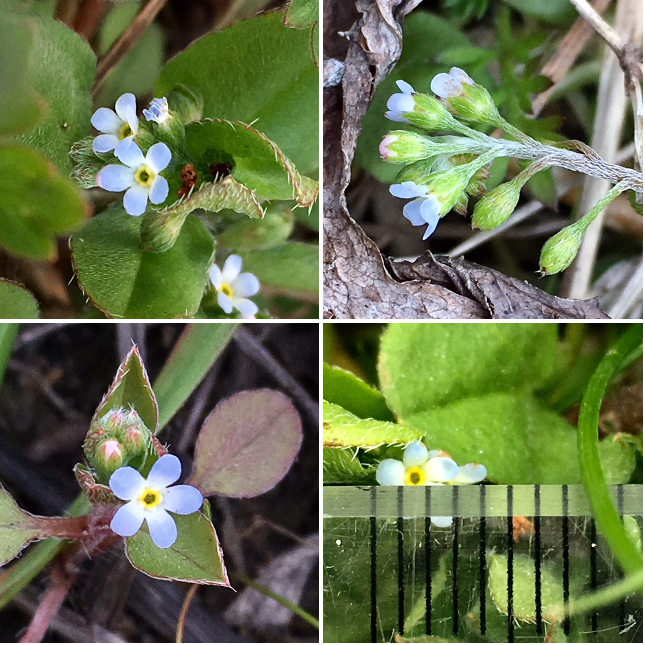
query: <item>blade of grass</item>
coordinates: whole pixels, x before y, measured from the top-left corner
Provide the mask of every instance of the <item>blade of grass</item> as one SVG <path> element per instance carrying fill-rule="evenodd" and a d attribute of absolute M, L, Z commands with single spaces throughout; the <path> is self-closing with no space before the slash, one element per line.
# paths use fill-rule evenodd
<path fill-rule="evenodd" d="M 4 373 L 12 350 L 15 338 L 18 331 L 19 323 L 0 323 L 0 386 L 4 377 Z"/>
<path fill-rule="evenodd" d="M 628 357 L 635 358 L 642 355 L 642 324 L 633 324 L 606 353 L 588 384 L 581 405 L 578 426 L 578 454 L 583 483 L 587 493 L 598 528 L 602 533 L 614 555 L 627 575 L 640 571 L 642 576 L 643 562 L 642 557 L 628 537 L 612 500 L 602 471 L 598 447 L 598 429 L 600 409 L 608 384 L 618 369 L 625 366 L 625 362 Z"/>
<path fill-rule="evenodd" d="M 212 323 L 204 324 L 196 323 L 188 326 L 173 349 L 153 387 L 159 406 L 159 417 L 158 432 L 162 429 L 181 407 L 196 388 L 210 369 L 230 340 L 238 327 L 239 323 Z"/>

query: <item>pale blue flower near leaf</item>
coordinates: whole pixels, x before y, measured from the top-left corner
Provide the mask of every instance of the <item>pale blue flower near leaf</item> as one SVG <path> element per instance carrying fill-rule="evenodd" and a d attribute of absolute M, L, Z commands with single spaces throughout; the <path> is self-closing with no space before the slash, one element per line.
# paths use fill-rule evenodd
<path fill-rule="evenodd" d="M 416 486 L 429 486 L 456 485 L 476 483 L 486 478 L 487 474 L 486 468 L 480 464 L 467 464 L 461 467 L 444 451 L 436 450 L 429 451 L 421 441 L 414 441 L 409 444 L 404 451 L 402 460 L 386 459 L 379 464 L 376 471 L 376 480 L 380 485 L 397 486 L 409 485 Z M 434 516 L 430 519 L 437 527 L 449 527 L 452 523 L 452 517 Z"/>
<path fill-rule="evenodd" d="M 441 204 L 435 196 L 428 193 L 427 187 L 421 186 L 412 181 L 407 181 L 400 184 L 394 184 L 390 186 L 389 191 L 393 196 L 405 199 L 414 199 L 403 207 L 403 215 L 407 219 L 415 226 L 419 226 L 428 225 L 422 239 L 426 240 L 435 230 L 440 219 Z"/>
<path fill-rule="evenodd" d="M 457 96 L 463 93 L 463 84 L 471 85 L 475 84 L 474 80 L 465 72 L 459 68 L 453 66 L 449 73 L 441 73 L 436 75 L 431 82 L 431 90 L 438 96 L 445 99 L 450 97 Z"/>
<path fill-rule="evenodd" d="M 188 515 L 196 512 L 202 507 L 203 497 L 199 490 L 189 485 L 181 485 L 170 487 L 181 476 L 181 462 L 175 455 L 167 454 L 155 462 L 146 480 L 137 470 L 128 466 L 120 468 L 113 473 L 109 481 L 110 488 L 118 498 L 128 502 L 119 508 L 111 522 L 111 529 L 120 536 L 129 537 L 135 535 L 146 520 L 151 538 L 156 546 L 164 549 L 172 546 L 177 539 L 178 533 L 175 521 L 170 513 Z"/>
<path fill-rule="evenodd" d="M 92 116 L 91 123 L 101 134 L 96 137 L 93 142 L 93 150 L 98 153 L 105 153 L 113 150 L 117 151 L 126 149 L 133 141 L 138 131 L 139 122 L 136 113 L 136 99 L 134 94 L 126 93 L 117 100 L 115 106 L 115 111 L 108 108 L 99 108 Z"/>
<path fill-rule="evenodd" d="M 161 98 L 154 98 L 151 102 L 149 109 L 144 109 L 143 114 L 147 121 L 154 121 L 160 125 L 170 117 L 167 99 L 164 97 Z"/>
<path fill-rule="evenodd" d="M 248 297 L 257 294 L 261 288 L 257 277 L 250 273 L 241 273 L 243 259 L 236 255 L 230 255 L 225 262 L 222 271 L 217 265 L 213 265 L 209 272 L 210 279 L 218 293 L 218 305 L 229 315 L 235 308 L 246 318 L 254 318 L 259 308 Z"/>
<path fill-rule="evenodd" d="M 395 81 L 401 92 L 392 95 L 387 102 L 388 111 L 385 113 L 385 117 L 395 122 L 410 123 L 403 115 L 406 113 L 414 111 L 415 103 L 413 96 L 415 92 L 414 88 L 408 83 L 402 80 Z"/>
<path fill-rule="evenodd" d="M 148 198 L 152 204 L 160 204 L 167 198 L 169 190 L 168 181 L 158 173 L 167 167 L 171 159 L 171 152 L 166 144 L 159 142 L 150 147 L 145 157 L 134 141 L 129 147 L 116 151 L 116 156 L 124 165 L 111 164 L 100 170 L 97 176 L 98 185 L 108 191 L 116 192 L 127 191 L 124 196 L 124 207 L 127 213 L 133 216 L 140 216 L 146 211 Z"/>

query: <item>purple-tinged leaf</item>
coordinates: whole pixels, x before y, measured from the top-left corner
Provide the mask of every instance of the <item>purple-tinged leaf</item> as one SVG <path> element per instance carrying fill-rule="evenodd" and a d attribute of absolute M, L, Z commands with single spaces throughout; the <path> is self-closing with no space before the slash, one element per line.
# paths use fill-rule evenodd
<path fill-rule="evenodd" d="M 250 497 L 259 495 L 274 487 L 287 473 L 295 459 L 302 440 L 302 429 L 299 415 L 289 398 L 277 391 L 266 389 L 257 389 L 238 393 L 219 403 L 204 423 L 196 442 L 194 468 L 188 483 L 198 488 L 205 495 L 218 494 L 234 497 Z"/>
<path fill-rule="evenodd" d="M 142 360 L 137 347 L 133 346 L 119 368 L 112 384 L 97 409 L 92 420 L 92 425 L 110 410 L 121 408 L 127 409 L 132 408 L 137 412 L 148 429 L 154 433 L 157 427 L 158 417 L 158 408 L 155 396 Z"/>

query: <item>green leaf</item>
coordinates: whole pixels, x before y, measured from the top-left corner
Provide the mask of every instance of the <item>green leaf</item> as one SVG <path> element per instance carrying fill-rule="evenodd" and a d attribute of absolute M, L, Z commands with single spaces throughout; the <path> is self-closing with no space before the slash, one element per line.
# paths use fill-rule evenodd
<path fill-rule="evenodd" d="M 431 325 L 413 323 L 409 324 L 391 324 L 382 336 L 379 360 L 379 380 L 387 402 L 402 422 L 407 422 L 412 413 L 424 412 L 447 403 L 491 392 L 526 389 L 535 391 L 543 387 L 556 368 L 557 326 L 537 324 L 507 325 L 473 325 L 466 323 L 439 323 Z"/>
<path fill-rule="evenodd" d="M 524 15 L 540 19 L 548 22 L 562 25 L 569 24 L 574 21 L 577 14 L 573 6 L 566 0 L 543 0 L 537 3 L 530 0 L 505 0 L 506 3 Z"/>
<path fill-rule="evenodd" d="M 35 319 L 39 318 L 39 312 L 38 303 L 30 292 L 23 286 L 17 283 L 1 278 L 0 279 L 0 319 Z"/>
<path fill-rule="evenodd" d="M 231 322 L 218 324 L 192 324 L 185 329 L 166 362 L 154 385 L 154 391 L 159 402 L 160 414 L 158 427 L 160 431 L 187 400 L 228 344 L 238 327 L 238 323 Z"/>
<path fill-rule="evenodd" d="M 201 38 L 167 63 L 156 83 L 156 96 L 167 96 L 176 85 L 183 84 L 197 88 L 204 96 L 204 117 L 252 123 L 257 120 L 257 127 L 281 148 L 286 155 L 305 173 L 315 170 L 318 163 L 318 70 L 314 62 L 311 46 L 311 36 L 308 30 L 292 29 L 284 25 L 284 13 L 274 12 L 240 22 L 217 33 Z"/>
<path fill-rule="evenodd" d="M 19 327 L 19 323 L 0 323 L 0 386 L 2 383 L 6 367 L 8 362 Z"/>
<path fill-rule="evenodd" d="M 300 174 L 294 165 L 273 141 L 254 128 L 244 123 L 212 119 L 186 125 L 186 145 L 190 154 L 201 163 L 201 169 L 208 169 L 212 163 L 229 161 L 232 157 L 234 164 L 232 175 L 235 179 L 255 192 L 261 200 L 277 199 L 282 200 L 296 199 L 301 207 L 311 206 L 317 197 L 318 191 L 317 182 Z"/>
<path fill-rule="evenodd" d="M 30 57 L 28 80 L 49 104 L 49 109 L 43 121 L 35 128 L 20 137 L 21 141 L 34 146 L 57 165 L 65 175 L 69 175 L 72 169 L 68 154 L 73 143 L 91 132 L 90 120 L 92 113 L 91 91 L 96 71 L 96 58 L 87 42 L 72 30 L 56 20 L 45 18 L 34 19 L 34 55 Z"/>
<path fill-rule="evenodd" d="M 33 523 L 33 516 L 20 509 L 6 490 L 0 484 L 0 566 L 17 557 L 24 547 L 31 542 L 42 537 L 42 533 Z"/>
<path fill-rule="evenodd" d="M 323 445 L 328 448 L 361 447 L 367 448 L 388 444 L 398 444 L 403 445 L 423 437 L 423 432 L 391 422 L 379 421 L 372 419 L 361 419 L 339 406 L 323 400 Z"/>
<path fill-rule="evenodd" d="M 80 190 L 66 177 L 60 176 L 55 166 L 46 160 L 35 150 L 20 146 L 0 147 L 0 226 L 0 244 L 11 254 L 32 259 L 47 259 L 56 257 L 56 243 L 55 236 L 70 232 L 80 226 L 86 215 L 86 207 Z"/>
<path fill-rule="evenodd" d="M 151 538 L 146 525 L 137 533 L 126 540 L 126 555 L 132 566 L 153 578 L 166 579 L 185 582 L 231 587 L 229 581 L 223 559 L 223 554 L 214 528 L 210 521 L 201 513 L 194 513 L 189 515 L 173 515 L 178 531 L 178 539 L 170 548 L 162 549 L 156 546 Z"/>
<path fill-rule="evenodd" d="M 134 408 L 148 429 L 154 433 L 157 427 L 158 419 L 158 409 L 157 402 L 138 348 L 134 346 L 119 367 L 116 375 L 108 391 L 103 398 L 92 419 L 92 424 L 111 410 L 121 408 L 127 409 Z"/>
<path fill-rule="evenodd" d="M 318 0 L 290 0 L 286 11 L 285 24 L 292 27 L 301 28 L 305 28 L 311 26 L 318 21 L 319 11 L 319 5 Z"/>
<path fill-rule="evenodd" d="M 515 554 L 513 558 L 513 615 L 517 620 L 536 623 L 536 575 L 534 559 L 524 554 Z M 508 616 L 508 556 L 492 554 L 487 556 L 488 566 L 488 581 L 492 599 L 495 606 L 502 613 Z M 541 589 L 541 616 L 548 622 L 552 622 L 562 602 L 562 580 L 548 563 L 543 563 L 540 571 Z"/>
<path fill-rule="evenodd" d="M 188 481 L 205 495 L 218 494 L 234 497 L 251 497 L 259 495 L 274 487 L 288 472 L 298 453 L 302 439 L 302 428 L 299 414 L 287 396 L 277 391 L 266 389 L 257 389 L 238 393 L 219 403 L 204 422 L 197 439 L 195 450 L 194 470 Z"/>
<path fill-rule="evenodd" d="M 0 86 L 2 90 L 0 94 L 0 136 L 16 135 L 36 125 L 42 116 L 45 105 L 33 88 L 29 86 L 26 79 L 28 66 L 28 58 L 32 54 L 33 42 L 33 33 L 29 23 L 6 20 L 6 16 L 0 16 L 0 71 Z"/>
<path fill-rule="evenodd" d="M 243 218 L 229 225 L 221 234 L 217 235 L 218 248 L 226 248 L 234 250 L 258 250 L 271 248 L 286 242 L 293 229 L 294 212 L 290 208 L 283 205 L 270 205 L 267 210 L 262 220 Z"/>
<path fill-rule="evenodd" d="M 342 368 L 323 363 L 323 397 L 326 401 L 336 404 L 360 418 L 370 418 L 383 421 L 396 421 L 382 394 L 352 373 Z"/>
<path fill-rule="evenodd" d="M 72 253 L 79 284 L 95 306 L 111 317 L 138 318 L 185 318 L 193 316 L 197 312 L 206 284 L 213 253 L 213 240 L 200 221 L 193 217 L 188 218 L 173 248 L 165 253 L 153 254 L 144 252 L 139 245 L 141 219 L 129 216 L 124 210 L 122 204 L 118 203 L 88 222 L 84 229 L 72 238 Z"/>
<path fill-rule="evenodd" d="M 429 449 L 446 450 L 458 463 L 477 462 L 486 465 L 489 479 L 501 484 L 580 484 L 582 480 L 578 464 L 575 429 L 556 413 L 547 408 L 527 392 L 495 393 L 463 399 L 440 408 L 430 409 L 407 415 L 406 422 L 410 428 L 421 432 Z M 614 483 L 627 483 L 634 466 L 634 457 L 628 445 L 618 442 L 613 442 L 603 449 L 605 471 Z"/>
<path fill-rule="evenodd" d="M 239 255 L 243 258 L 245 271 L 250 272 L 257 276 L 262 286 L 274 287 L 282 291 L 297 294 L 303 292 L 317 293 L 319 284 L 319 250 L 318 246 L 295 242 L 287 243 L 263 250 L 248 251 L 240 250 Z"/>
<path fill-rule="evenodd" d="M 552 168 L 548 168 L 539 172 L 529 179 L 527 185 L 531 192 L 539 201 L 548 206 L 555 209 L 558 199 L 556 186 Z"/>
<path fill-rule="evenodd" d="M 373 480 L 373 473 L 363 467 L 357 458 L 355 449 L 341 448 L 323 448 L 323 484 L 363 484 Z"/>

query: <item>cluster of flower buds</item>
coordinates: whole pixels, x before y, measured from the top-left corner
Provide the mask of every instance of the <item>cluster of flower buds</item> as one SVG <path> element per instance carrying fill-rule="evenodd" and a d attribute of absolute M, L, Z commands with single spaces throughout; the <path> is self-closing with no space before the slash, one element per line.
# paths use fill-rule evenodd
<path fill-rule="evenodd" d="M 154 449 L 153 434 L 145 425 L 136 411 L 131 409 L 116 408 L 109 411 L 92 424 L 86 436 L 84 443 L 84 451 L 89 464 L 95 473 L 97 482 L 107 484 L 112 473 L 123 466 L 129 465 L 138 470 L 143 469 L 158 457 Z"/>
<path fill-rule="evenodd" d="M 424 241 L 433 233 L 442 217 L 452 209 L 466 216 L 469 196 L 481 198 L 474 210 L 472 225 L 474 229 L 491 230 L 505 223 L 516 208 L 522 188 L 534 174 L 554 164 L 557 154 L 563 151 L 536 141 L 507 122 L 499 113 L 488 91 L 459 68 L 452 68 L 449 73 L 438 73 L 431 82 L 430 87 L 435 96 L 417 92 L 405 81 L 396 81 L 400 91 L 389 98 L 385 116 L 392 121 L 409 124 L 429 133 L 452 132 L 458 134 L 433 136 L 412 131 L 397 130 L 387 133 L 379 147 L 380 156 L 387 162 L 404 165 L 390 191 L 395 197 L 412 200 L 403 207 L 403 215 L 415 226 L 425 226 Z M 601 210 L 594 208 L 586 217 L 563 230 L 544 244 L 539 265 L 543 274 L 551 274 L 564 270 L 575 258 L 586 229 Z M 491 162 L 500 156 L 531 160 L 530 164 L 509 182 L 501 184 L 486 195 L 485 181 L 488 177 Z M 468 124 L 476 124 L 502 129 L 515 140 L 494 138 L 471 128 Z M 627 188 L 618 183 L 612 191 L 613 198 Z"/>

